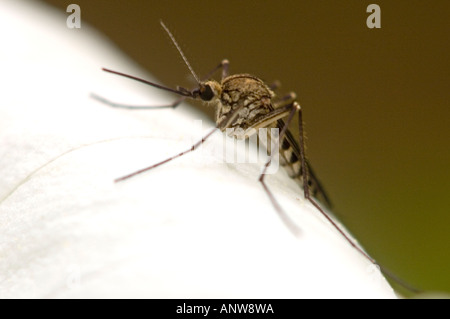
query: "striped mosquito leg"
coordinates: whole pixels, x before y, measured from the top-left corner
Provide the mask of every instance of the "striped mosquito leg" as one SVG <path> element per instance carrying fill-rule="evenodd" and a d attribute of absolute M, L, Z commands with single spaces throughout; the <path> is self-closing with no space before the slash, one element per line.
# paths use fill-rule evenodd
<path fill-rule="evenodd" d="M 293 234 L 297 236 L 300 234 L 300 230 L 286 214 L 279 204 L 276 200 L 274 196 L 264 181 L 264 179 L 267 170 L 272 160 L 273 156 L 276 153 L 271 150 L 269 160 L 265 164 L 262 172 L 259 178 L 259 180 L 272 203 L 282 220 L 292 232 Z M 275 141 L 273 147 L 278 148 L 279 141 L 281 141 L 287 130 L 288 126 L 292 120 L 295 114 L 300 108 L 297 102 L 292 102 L 292 109 L 287 120 L 285 125 L 279 135 L 279 139 Z"/>
<path fill-rule="evenodd" d="M 299 142 L 300 152 L 301 170 L 303 173 L 303 184 L 304 196 L 332 225 L 347 241 L 348 243 L 374 264 L 377 264 L 375 260 L 368 255 L 351 239 L 347 235 L 330 217 L 327 213 L 325 213 L 318 203 L 314 200 L 310 193 L 309 185 L 308 180 L 309 180 L 308 173 L 308 169 L 305 156 L 305 143 L 304 138 L 302 116 L 302 111 L 300 107 L 298 114 L 299 126 Z"/>
<path fill-rule="evenodd" d="M 367 254 L 351 239 L 347 236 L 344 232 L 323 210 L 313 198 L 310 193 L 310 190 L 308 186 L 308 170 L 307 163 L 305 157 L 305 146 L 303 130 L 302 114 L 302 110 L 300 108 L 299 113 L 299 137 L 300 157 L 302 169 L 304 175 L 303 182 L 304 193 L 304 197 L 310 201 L 312 205 L 316 207 L 317 209 L 332 225 L 346 240 L 346 241 L 374 265 L 378 266 L 382 273 L 391 279 L 404 288 L 412 292 L 418 293 L 423 291 L 407 283 L 395 275 L 390 271 L 386 268 L 377 263 L 376 261 Z"/>

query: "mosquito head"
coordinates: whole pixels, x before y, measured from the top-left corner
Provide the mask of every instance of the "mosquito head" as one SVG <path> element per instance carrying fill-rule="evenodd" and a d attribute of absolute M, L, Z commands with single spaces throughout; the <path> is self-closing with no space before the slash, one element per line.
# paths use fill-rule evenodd
<path fill-rule="evenodd" d="M 200 97 L 200 99 L 206 102 L 209 102 L 216 98 L 220 96 L 222 90 L 220 85 L 217 81 L 209 80 L 211 81 L 201 82 L 199 87 L 196 89 L 192 91 L 192 97 L 195 98 Z"/>
<path fill-rule="evenodd" d="M 191 91 L 181 87 L 177 87 L 177 89 L 174 89 L 167 87 L 136 77 L 123 73 L 104 68 L 101 70 L 121 76 L 129 78 L 160 89 L 175 93 L 182 96 L 196 99 L 196 98 L 200 97 L 204 101 L 208 102 L 213 100 L 219 97 L 222 91 L 221 86 L 218 82 L 214 81 L 201 81 L 193 70 L 191 66 L 174 37 L 170 31 L 165 25 L 162 21 L 160 21 L 161 25 L 167 33 L 180 54 L 188 68 L 198 84 L 197 88 Z"/>

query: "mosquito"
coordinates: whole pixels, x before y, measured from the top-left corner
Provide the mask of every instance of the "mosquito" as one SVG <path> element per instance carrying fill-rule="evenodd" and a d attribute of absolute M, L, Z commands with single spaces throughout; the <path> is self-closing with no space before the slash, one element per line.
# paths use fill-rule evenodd
<path fill-rule="evenodd" d="M 164 23 L 160 21 L 161 25 L 173 43 L 197 83 L 197 87 L 191 90 L 181 87 L 175 89 L 164 86 L 133 76 L 105 68 L 101 70 L 117 75 L 131 79 L 181 96 L 172 103 L 164 105 L 148 106 L 138 106 L 115 103 L 104 98 L 93 94 L 92 97 L 112 107 L 131 109 L 150 109 L 175 108 L 187 98 L 198 99 L 215 106 L 215 118 L 216 126 L 188 149 L 174 156 L 116 179 L 115 182 L 121 182 L 137 175 L 155 168 L 196 150 L 201 145 L 214 133 L 219 130 L 237 139 L 248 138 L 260 128 L 279 128 L 279 137 L 271 145 L 279 148 L 280 163 L 286 170 L 289 176 L 297 182 L 303 190 L 304 196 L 344 238 L 351 246 L 389 277 L 407 289 L 416 292 L 421 291 L 405 283 L 379 264 L 356 244 L 332 219 L 319 204 L 315 198 L 319 198 L 326 206 L 331 207 L 330 201 L 306 159 L 305 152 L 305 141 L 303 127 L 302 109 L 297 100 L 296 94 L 292 92 L 280 98 L 276 98 L 274 91 L 279 87 L 279 82 L 269 85 L 265 84 L 261 79 L 249 74 L 229 74 L 229 61 L 224 59 L 202 79 L 197 76 L 173 35 Z M 266 162 L 258 179 L 276 211 L 284 223 L 295 235 L 299 234 L 299 229 L 288 217 L 265 182 L 267 170 L 272 160 L 274 151 L 270 155 Z M 298 115 L 298 141 L 288 128 L 296 114 Z M 211 76 L 221 69 L 221 81 L 210 80 Z M 267 145 L 272 137 L 269 133 Z"/>

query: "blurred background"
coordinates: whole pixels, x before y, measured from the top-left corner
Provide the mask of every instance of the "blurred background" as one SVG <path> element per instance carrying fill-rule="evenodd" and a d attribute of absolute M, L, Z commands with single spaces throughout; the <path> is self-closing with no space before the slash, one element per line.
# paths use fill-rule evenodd
<path fill-rule="evenodd" d="M 282 84 L 280 94 L 295 91 L 303 108 L 309 160 L 333 202 L 333 211 L 376 260 L 409 283 L 426 290 L 450 291 L 450 211 L 448 202 L 450 190 L 450 80 L 449 35 L 450 29 L 450 1 L 367 1 L 357 0 L 335 1 L 176 1 L 46 0 L 54 7 L 64 12 L 71 2 L 81 6 L 82 28 L 75 32 L 83 32 L 83 23 L 89 23 L 107 36 L 122 50 L 165 85 L 192 87 L 188 71 L 176 50 L 159 24 L 161 18 L 174 34 L 197 73 L 206 74 L 224 58 L 230 59 L 230 73 L 251 73 L 269 82 L 279 80 Z M 381 29 L 369 29 L 366 24 L 367 5 L 377 3 L 381 9 Z M 194 104 L 212 116 L 213 111 Z"/>

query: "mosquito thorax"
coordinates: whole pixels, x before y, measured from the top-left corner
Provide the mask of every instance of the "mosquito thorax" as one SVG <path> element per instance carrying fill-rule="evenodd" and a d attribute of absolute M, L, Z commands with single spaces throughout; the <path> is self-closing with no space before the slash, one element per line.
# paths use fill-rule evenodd
<path fill-rule="evenodd" d="M 246 130 L 252 126 L 257 120 L 262 118 L 268 114 L 272 109 L 272 98 L 275 96 L 271 89 L 260 79 L 254 76 L 247 74 L 236 74 L 225 77 L 221 83 L 221 87 L 220 102 L 216 111 L 216 123 L 223 121 L 229 114 L 240 108 L 239 115 L 230 125 L 230 127 L 239 128 Z"/>
<path fill-rule="evenodd" d="M 275 95 L 265 83 L 260 79 L 254 76 L 247 74 L 237 74 L 226 77 L 222 80 L 221 87 L 222 91 L 221 98 L 223 104 L 233 105 L 242 103 L 246 107 L 257 101 L 261 103 L 257 106 L 261 106 L 266 109 Z M 255 104 L 252 108 L 256 106 Z"/>

